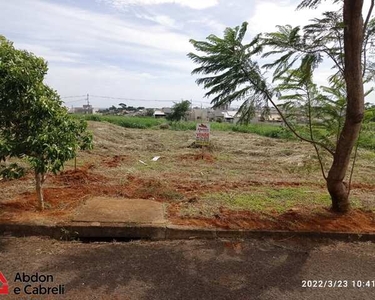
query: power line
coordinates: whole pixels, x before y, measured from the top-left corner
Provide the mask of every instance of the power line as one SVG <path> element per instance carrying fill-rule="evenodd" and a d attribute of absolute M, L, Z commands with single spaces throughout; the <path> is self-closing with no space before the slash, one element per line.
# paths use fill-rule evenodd
<path fill-rule="evenodd" d="M 95 95 L 91 95 L 90 93 L 90 97 L 96 98 L 107 99 L 119 100 L 126 101 L 150 102 L 178 102 L 182 100 L 180 98 L 179 100 L 173 99 L 166 100 L 162 99 L 148 99 L 136 98 L 116 97 L 111 96 Z M 66 99 L 70 98 L 87 97 L 85 98 L 71 101 L 63 102 L 66 104 L 77 102 L 81 102 L 86 101 L 87 103 L 88 98 L 88 94 L 86 95 L 74 96 L 70 96 L 60 97 Z M 191 103 L 200 104 L 207 104 L 211 105 L 211 103 L 210 102 L 200 101 L 195 101 Z"/>
<path fill-rule="evenodd" d="M 96 98 L 113 99 L 117 100 L 134 101 L 151 102 L 170 102 L 181 101 L 179 100 L 169 100 L 151 99 L 142 99 L 130 98 L 120 97 L 102 96 L 96 95 L 92 95 L 90 96 Z"/>
<path fill-rule="evenodd" d="M 61 99 L 73 98 L 84 97 L 87 95 L 79 95 L 75 96 L 64 96 L 59 98 L 63 98 Z"/>
<path fill-rule="evenodd" d="M 85 99 L 74 100 L 72 101 L 66 101 L 68 102 L 62 101 L 66 104 L 78 102 L 87 101 L 86 97 Z"/>
<path fill-rule="evenodd" d="M 177 102 L 182 100 L 171 99 L 169 100 L 155 99 L 142 99 L 132 98 L 118 97 L 104 96 L 94 95 L 90 95 L 91 97 L 98 98 L 113 99 L 118 100 L 131 101 L 150 102 Z M 194 103 L 211 104 L 210 102 L 198 101 L 194 101 Z"/>

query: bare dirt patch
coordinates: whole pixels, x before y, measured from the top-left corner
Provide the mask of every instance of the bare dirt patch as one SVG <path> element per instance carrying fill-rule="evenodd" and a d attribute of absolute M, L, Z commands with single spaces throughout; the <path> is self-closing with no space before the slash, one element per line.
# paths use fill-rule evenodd
<path fill-rule="evenodd" d="M 48 177 L 44 190 L 47 209 L 42 213 L 37 211 L 36 198 L 32 173 L 23 179 L 0 183 L 0 221 L 13 222 L 27 221 L 54 222 L 69 220 L 76 209 L 90 197 L 104 196 L 154 200 L 165 203 L 171 223 L 177 224 L 231 228 L 304 230 L 367 231 L 375 232 L 374 216 L 375 206 L 375 179 L 373 175 L 373 154 L 364 150 L 359 151 L 358 165 L 355 170 L 352 198 L 356 205 L 354 210 L 349 214 L 341 216 L 330 213 L 328 202 L 309 203 L 303 193 L 300 201 L 289 198 L 297 194 L 282 194 L 286 190 L 309 190 L 320 193 L 325 193 L 325 183 L 322 179 L 312 148 L 306 144 L 266 138 L 250 134 L 227 132 L 212 132 L 212 137 L 215 147 L 213 151 L 202 153 L 202 149 L 191 149 L 186 147 L 194 142 L 194 133 L 187 131 L 125 129 L 111 124 L 90 122 L 90 128 L 94 134 L 95 149 L 80 153 L 77 162 L 78 168 L 74 170 L 74 162 L 69 162 L 65 171 Z M 289 203 L 284 210 L 278 210 L 276 206 L 257 210 L 233 209 L 233 203 L 220 203 L 216 208 L 206 199 L 207 195 L 225 193 L 231 197 L 236 205 L 243 205 L 243 201 L 263 201 L 261 192 L 255 200 L 250 196 L 258 190 L 267 191 L 276 191 L 279 200 Z M 212 211 L 208 217 L 203 209 L 208 206 Z M 152 163 L 151 158 L 159 155 L 163 158 Z M 248 198 L 234 198 L 241 194 L 250 195 Z M 195 207 L 191 212 L 186 207 Z M 141 159 L 146 165 L 139 163 Z"/>
<path fill-rule="evenodd" d="M 115 155 L 111 158 L 107 158 L 103 160 L 104 167 L 105 166 L 106 166 L 110 168 L 114 168 L 119 166 L 120 165 L 125 161 L 129 161 L 130 159 L 130 157 L 126 155 Z"/>
<path fill-rule="evenodd" d="M 210 162 L 214 162 L 215 160 L 214 156 L 211 154 L 207 152 L 203 152 L 199 153 L 195 153 L 185 154 L 180 156 L 179 159 L 184 160 L 201 161 L 199 160 Z"/>
<path fill-rule="evenodd" d="M 181 218 L 179 215 L 179 209 L 178 205 L 170 206 L 169 213 L 169 217 L 172 222 L 177 225 L 185 225 L 203 227 L 214 227 L 226 229 L 279 230 L 302 231 L 326 231 L 349 232 L 375 232 L 375 217 L 374 213 L 365 211 L 358 209 L 344 215 L 338 215 L 325 208 L 321 207 L 312 211 L 305 208 L 293 209 L 281 214 L 275 212 L 267 214 L 263 213 L 247 211 L 234 211 L 223 209 L 213 218 L 207 218 L 203 217 L 199 218 Z"/>

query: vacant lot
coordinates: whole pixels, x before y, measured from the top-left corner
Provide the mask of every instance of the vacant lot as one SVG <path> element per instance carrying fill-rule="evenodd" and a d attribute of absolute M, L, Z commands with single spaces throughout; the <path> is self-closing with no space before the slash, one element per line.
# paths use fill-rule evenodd
<path fill-rule="evenodd" d="M 63 173 L 56 176 L 52 175 L 47 178 L 45 189 L 45 196 L 48 209 L 42 213 L 36 212 L 36 202 L 32 173 L 22 180 L 4 181 L 0 182 L 0 217 L 2 221 L 20 221 L 55 222 L 69 220 L 76 207 L 82 204 L 89 196 L 108 196 L 132 198 L 153 199 L 165 203 L 169 219 L 172 223 L 229 228 L 265 228 L 299 230 L 326 230 L 375 231 L 375 152 L 359 149 L 359 158 L 354 174 L 352 201 L 354 209 L 350 214 L 343 216 L 336 216 L 329 211 L 330 200 L 327 194 L 313 148 L 307 144 L 263 137 L 254 134 L 219 131 L 212 131 L 212 146 L 209 152 L 191 148 L 194 138 L 194 131 L 181 131 L 142 129 L 127 129 L 108 123 L 90 122 L 90 128 L 94 134 L 94 150 L 80 154 L 77 160 L 77 170 L 74 170 L 74 163 L 70 162 Z M 154 156 L 160 156 L 160 160 L 152 161 Z M 326 162 L 328 168 L 330 162 L 327 157 Z"/>

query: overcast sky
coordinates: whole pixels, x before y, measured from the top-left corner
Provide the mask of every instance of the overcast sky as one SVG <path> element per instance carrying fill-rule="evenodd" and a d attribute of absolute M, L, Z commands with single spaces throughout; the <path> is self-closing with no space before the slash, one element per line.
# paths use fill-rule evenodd
<path fill-rule="evenodd" d="M 0 33 L 13 42 L 17 48 L 25 49 L 45 58 L 49 64 L 49 71 L 46 80 L 49 85 L 58 91 L 62 97 L 90 94 L 90 102 L 96 107 L 107 107 L 121 102 L 135 106 L 158 107 L 169 106 L 182 99 L 192 100 L 194 105 L 208 106 L 209 99 L 203 99 L 204 90 L 195 84 L 195 78 L 189 74 L 195 66 L 187 57 L 187 53 L 193 50 L 189 42 L 190 38 L 201 40 L 212 33 L 220 36 L 225 28 L 240 25 L 244 20 L 249 22 L 247 40 L 260 32 L 275 30 L 275 25 L 303 25 L 311 18 L 319 16 L 322 11 L 336 9 L 332 4 L 324 4 L 317 10 L 294 11 L 299 1 L 291 0 L 101 0 L 0 0 Z M 324 65 L 316 78 L 319 83 L 324 83 L 325 79 L 330 73 L 329 65 Z M 64 98 L 68 106 L 79 106 L 85 103 L 82 96 L 75 98 Z M 171 100 L 163 102 L 101 98 L 94 96 L 100 96 L 150 100 Z M 375 95 L 366 100 L 375 102 Z"/>

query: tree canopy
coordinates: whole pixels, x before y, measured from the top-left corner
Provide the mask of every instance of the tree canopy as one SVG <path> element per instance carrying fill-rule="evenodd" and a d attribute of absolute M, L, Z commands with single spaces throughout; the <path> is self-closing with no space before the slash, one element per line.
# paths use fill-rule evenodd
<path fill-rule="evenodd" d="M 37 189 L 40 209 L 44 207 L 41 188 L 47 172 L 51 171 L 55 173 L 62 169 L 65 162 L 75 157 L 77 150 L 91 148 L 92 136 L 86 130 L 87 124 L 83 121 L 77 121 L 71 118 L 63 106 L 58 94 L 43 82 L 48 69 L 46 61 L 29 52 L 15 49 L 12 43 L 0 35 L 0 161 L 11 157 L 24 158 L 28 160 L 35 172 Z"/>
<path fill-rule="evenodd" d="M 191 102 L 187 100 L 183 100 L 183 101 L 174 104 L 172 108 L 172 113 L 166 116 L 167 120 L 172 121 L 181 121 L 186 115 L 190 107 Z"/>
<path fill-rule="evenodd" d="M 375 20 L 370 18 L 374 4 L 373 0 L 363 23 L 362 10 L 363 0 L 333 1 L 344 5 L 339 11 L 324 12 L 322 17 L 313 19 L 309 25 L 293 27 L 289 25 L 278 26 L 275 32 L 257 34 L 249 43 L 243 43 L 248 24 L 244 22 L 241 26 L 226 29 L 222 38 L 210 34 L 205 41 L 189 40 L 198 52 L 187 54 L 199 66 L 191 72 L 202 76 L 195 81 L 207 90 L 205 96 L 211 98 L 214 107 L 241 101 L 240 113 L 243 120 L 250 120 L 255 108 L 259 109 L 271 103 L 280 115 L 287 128 L 293 132 L 296 137 L 313 145 L 317 153 L 323 175 L 327 182 L 327 187 L 332 199 L 333 209 L 337 211 L 347 211 L 349 206 L 348 198 L 350 190 L 350 183 L 353 172 L 353 165 L 348 184 L 344 181 L 353 148 L 358 138 L 364 113 L 364 97 L 373 90 L 363 92 L 363 83 L 372 81 L 375 76 L 375 64 L 368 55 L 369 43 L 375 36 Z M 331 62 L 333 66 L 327 87 L 319 87 L 314 82 L 314 72 L 323 61 Z M 304 0 L 298 8 L 315 7 L 322 1 L 319 0 Z M 296 112 L 307 120 L 305 126 L 296 126 L 291 117 L 296 116 Z M 322 151 L 330 156 L 332 164 L 327 173 L 321 155 Z M 316 130 L 316 126 L 325 126 L 325 134 L 321 134 L 321 130 Z M 274 60 L 260 66 L 261 59 Z M 272 69 L 271 81 L 267 78 Z"/>

